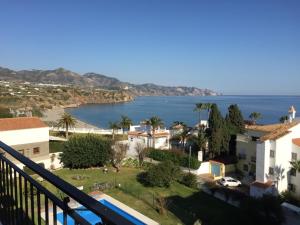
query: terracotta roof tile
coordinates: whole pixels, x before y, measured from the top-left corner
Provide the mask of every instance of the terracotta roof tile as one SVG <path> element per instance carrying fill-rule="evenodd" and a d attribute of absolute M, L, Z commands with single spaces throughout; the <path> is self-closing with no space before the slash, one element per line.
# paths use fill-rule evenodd
<path fill-rule="evenodd" d="M 246 126 L 247 131 L 248 130 L 251 130 L 264 132 L 266 133 L 262 136 L 260 138 L 261 141 L 270 140 L 275 140 L 281 137 L 282 137 L 290 132 L 289 129 L 299 124 L 299 122 L 293 122 L 291 123 L 280 124 L 262 125 L 252 125 Z"/>
<path fill-rule="evenodd" d="M 149 135 L 145 132 L 134 131 L 130 131 L 129 130 L 128 135 L 137 136 L 149 137 L 147 136 Z M 161 132 L 159 133 L 155 133 L 155 137 L 164 137 L 169 136 L 169 133 L 167 132 Z"/>
<path fill-rule="evenodd" d="M 300 147 L 300 138 L 294 138 L 296 139 L 292 139 L 293 144 L 294 144 Z"/>
<path fill-rule="evenodd" d="M 23 129 L 28 129 L 37 128 L 48 127 L 45 123 L 38 118 L 36 117 L 20 117 L 16 118 L 6 118 L 0 119 L 0 131 L 18 130 Z"/>

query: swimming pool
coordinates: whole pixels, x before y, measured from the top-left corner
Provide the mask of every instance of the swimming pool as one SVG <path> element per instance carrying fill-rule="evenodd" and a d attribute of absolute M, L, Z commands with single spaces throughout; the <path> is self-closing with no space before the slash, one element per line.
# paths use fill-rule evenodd
<path fill-rule="evenodd" d="M 144 223 L 133 216 L 129 214 L 110 202 L 104 199 L 102 199 L 98 201 L 118 214 L 127 219 L 133 223 L 137 225 L 145 225 L 145 223 Z M 101 222 L 101 218 L 100 218 L 92 212 L 83 207 L 78 207 L 80 208 L 75 209 L 78 214 L 84 218 L 89 222 L 94 225 L 97 223 Z M 63 213 L 61 212 L 57 214 L 57 219 L 62 225 L 63 223 Z M 72 218 L 68 216 L 67 219 L 67 224 L 69 225 L 73 225 L 75 224 L 73 219 Z"/>

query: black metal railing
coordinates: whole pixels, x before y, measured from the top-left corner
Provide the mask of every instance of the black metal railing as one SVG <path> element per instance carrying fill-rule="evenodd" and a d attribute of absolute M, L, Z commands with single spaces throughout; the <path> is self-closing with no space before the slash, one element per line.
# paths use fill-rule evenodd
<path fill-rule="evenodd" d="M 89 210 L 98 216 L 101 220 L 100 224 L 117 224 L 128 225 L 133 223 L 102 204 L 90 196 L 86 194 L 67 182 L 58 177 L 7 145 L 0 141 L 0 147 L 1 151 L 0 156 L 0 222 L 4 225 L 45 225 L 55 225 L 60 223 L 57 220 L 57 214 L 60 209 L 62 216 L 63 225 L 67 225 L 71 224 L 78 225 L 89 225 L 91 223 L 82 217 L 73 209 L 68 205 L 70 197 L 80 204 L 87 210 Z M 42 185 L 31 176 L 26 173 L 15 164 L 17 160 L 55 187 L 66 196 L 62 199 L 58 197 L 52 192 Z M 7 154 L 14 158 L 16 160 L 11 160 L 7 158 Z M 72 223 L 68 223 L 68 217 L 73 219 Z"/>

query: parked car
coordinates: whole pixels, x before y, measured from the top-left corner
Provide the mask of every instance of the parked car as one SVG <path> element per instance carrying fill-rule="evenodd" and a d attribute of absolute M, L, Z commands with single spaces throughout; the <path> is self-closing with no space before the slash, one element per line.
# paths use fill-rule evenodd
<path fill-rule="evenodd" d="M 238 180 L 231 177 L 223 177 L 225 178 L 221 178 L 218 182 L 218 183 L 223 186 L 230 187 L 228 186 L 233 187 L 240 186 L 241 184 L 242 183 Z"/>

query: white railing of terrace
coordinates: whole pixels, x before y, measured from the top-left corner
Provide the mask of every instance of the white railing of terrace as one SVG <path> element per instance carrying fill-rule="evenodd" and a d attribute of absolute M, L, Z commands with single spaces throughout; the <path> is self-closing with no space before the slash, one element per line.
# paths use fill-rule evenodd
<path fill-rule="evenodd" d="M 113 131 L 112 129 L 104 129 L 86 128 L 69 128 L 68 132 L 73 133 L 88 133 L 97 134 L 101 134 L 106 135 L 104 134 L 111 135 Z M 65 128 L 51 127 L 49 127 L 50 132 L 51 131 L 64 132 L 67 130 Z M 115 134 L 123 134 L 123 133 L 122 129 L 117 129 L 119 130 L 115 130 Z M 127 133 L 126 130 L 125 133 Z"/>

